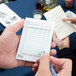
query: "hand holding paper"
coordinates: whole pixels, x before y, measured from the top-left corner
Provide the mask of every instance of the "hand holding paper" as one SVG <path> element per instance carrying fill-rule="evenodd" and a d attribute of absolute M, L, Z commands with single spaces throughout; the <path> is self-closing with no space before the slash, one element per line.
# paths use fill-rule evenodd
<path fill-rule="evenodd" d="M 53 34 L 54 26 L 54 22 L 51 22 L 43 20 L 39 20 L 30 18 L 26 18 L 25 23 L 22 34 L 21 39 L 18 50 L 16 58 L 17 59 L 28 61 L 36 62 L 37 59 L 41 57 L 44 53 L 49 53 L 50 52 L 50 48 Z"/>
<path fill-rule="evenodd" d="M 61 39 L 62 39 L 66 37 L 74 32 L 75 32 L 75 28 L 74 27 L 71 23 L 63 21 L 62 22 L 62 18 L 67 18 L 67 17 L 62 8 L 60 7 L 62 6 L 58 6 L 53 9 L 45 13 L 44 15 L 48 21 L 55 21 L 55 30 L 56 34 L 60 40 Z"/>

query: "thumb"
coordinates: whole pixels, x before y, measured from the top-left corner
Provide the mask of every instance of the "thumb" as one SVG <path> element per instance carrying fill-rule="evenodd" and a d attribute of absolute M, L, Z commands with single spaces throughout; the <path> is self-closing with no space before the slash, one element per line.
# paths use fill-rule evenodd
<path fill-rule="evenodd" d="M 50 64 L 50 55 L 49 54 L 45 54 L 41 57 L 39 65 L 39 70 L 51 69 L 49 68 Z"/>
<path fill-rule="evenodd" d="M 66 59 L 61 58 L 63 59 L 60 58 L 56 58 L 52 56 L 50 56 L 50 60 L 52 64 L 55 64 L 61 66 L 68 60 Z"/>
<path fill-rule="evenodd" d="M 21 20 L 21 21 L 9 27 L 10 29 L 11 30 L 15 32 L 18 32 L 22 27 L 23 29 L 24 23 L 24 19 Z"/>

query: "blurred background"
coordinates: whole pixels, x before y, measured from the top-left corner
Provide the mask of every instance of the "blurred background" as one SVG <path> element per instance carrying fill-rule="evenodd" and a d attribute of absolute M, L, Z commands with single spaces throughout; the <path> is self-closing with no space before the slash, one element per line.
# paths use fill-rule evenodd
<path fill-rule="evenodd" d="M 0 0 L 0 3 L 8 3 L 13 1 L 17 1 L 15 0 Z"/>

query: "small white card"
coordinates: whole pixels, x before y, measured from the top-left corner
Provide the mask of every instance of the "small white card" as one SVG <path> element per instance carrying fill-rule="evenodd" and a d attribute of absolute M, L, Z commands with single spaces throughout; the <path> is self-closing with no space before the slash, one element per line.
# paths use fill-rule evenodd
<path fill-rule="evenodd" d="M 72 18 L 76 17 L 76 14 L 69 10 L 66 12 L 67 17 L 72 17 Z"/>
<path fill-rule="evenodd" d="M 50 48 L 53 34 L 54 26 L 54 22 L 50 22 L 45 20 L 39 20 L 31 18 L 27 18 L 26 17 L 25 22 L 22 34 L 19 46 L 17 54 L 16 59 L 18 59 L 26 61 L 36 62 L 37 59 L 41 57 L 44 53 L 49 53 L 50 52 Z"/>
<path fill-rule="evenodd" d="M 76 14 L 69 10 L 66 12 L 67 17 L 75 18 L 76 16 Z M 76 31 L 76 24 L 73 24 L 73 25 L 75 28 L 75 33 Z"/>
<path fill-rule="evenodd" d="M 75 28 L 74 27 L 71 23 L 62 21 L 62 18 L 67 18 L 67 15 L 66 15 L 61 7 L 62 6 L 58 6 L 53 9 L 45 13 L 44 15 L 48 21 L 55 21 L 55 28 L 54 26 L 56 34 L 59 39 L 62 39 L 66 37 L 74 32 L 75 32 Z"/>
<path fill-rule="evenodd" d="M 6 4 L 2 3 L 1 5 L 0 3 L 0 23 L 2 24 L 6 27 L 7 27 L 16 23 L 20 21 L 21 19 L 16 13 L 9 8 Z"/>

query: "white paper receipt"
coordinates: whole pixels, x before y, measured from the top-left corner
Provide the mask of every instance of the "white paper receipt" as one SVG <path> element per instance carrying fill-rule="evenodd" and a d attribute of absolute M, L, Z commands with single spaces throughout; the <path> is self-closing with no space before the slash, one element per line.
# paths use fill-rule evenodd
<path fill-rule="evenodd" d="M 56 34 L 60 40 L 61 39 L 62 39 L 71 34 L 74 32 L 75 32 L 75 28 L 74 27 L 70 22 L 66 22 L 62 21 L 62 18 L 67 18 L 67 15 L 66 15 L 61 7 L 62 6 L 58 6 L 53 9 L 45 13 L 44 15 L 48 21 L 55 21 L 55 30 Z"/>
<path fill-rule="evenodd" d="M 44 53 L 49 53 L 52 39 L 54 27 L 54 22 L 50 22 L 45 20 L 39 20 L 31 18 L 27 18 L 26 17 L 25 22 L 22 34 L 19 46 L 17 54 L 16 59 L 18 59 L 26 61 L 36 62 L 37 59 L 41 57 Z"/>
<path fill-rule="evenodd" d="M 16 13 L 9 8 L 6 4 L 2 3 L 1 5 L 0 3 L 0 23 L 2 24 L 6 27 L 7 27 L 16 23 L 20 21 L 21 19 Z"/>

